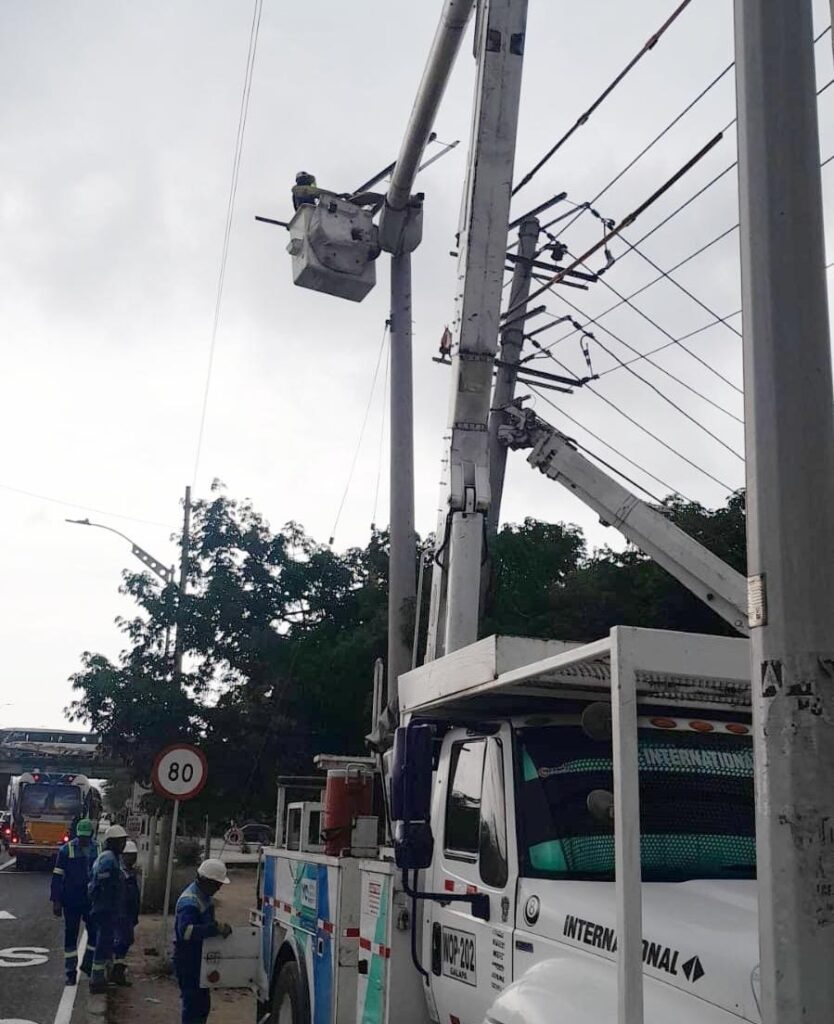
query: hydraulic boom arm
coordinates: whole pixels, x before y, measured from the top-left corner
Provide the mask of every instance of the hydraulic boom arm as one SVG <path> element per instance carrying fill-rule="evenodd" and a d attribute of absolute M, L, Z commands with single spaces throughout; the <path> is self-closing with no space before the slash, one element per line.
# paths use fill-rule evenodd
<path fill-rule="evenodd" d="M 499 430 L 499 440 L 512 449 L 533 448 L 527 461 L 550 478 L 558 481 L 571 491 L 586 505 L 598 513 L 604 523 L 614 526 L 627 538 L 742 634 L 749 635 L 746 579 L 739 573 L 675 525 L 657 510 L 639 499 L 579 452 L 568 438 L 530 410 L 511 405 L 505 408 L 506 422 Z"/>

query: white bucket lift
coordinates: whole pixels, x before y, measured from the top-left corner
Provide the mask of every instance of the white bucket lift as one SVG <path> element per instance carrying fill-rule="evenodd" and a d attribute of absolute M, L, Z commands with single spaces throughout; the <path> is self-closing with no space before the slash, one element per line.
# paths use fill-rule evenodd
<path fill-rule="evenodd" d="M 296 285 L 354 301 L 361 301 L 376 284 L 375 261 L 380 251 L 377 226 L 373 223 L 371 211 L 347 201 L 332 193 L 322 192 L 316 205 L 306 204 L 299 207 L 289 225 L 291 238 L 287 250 L 293 258 L 293 280 Z"/>

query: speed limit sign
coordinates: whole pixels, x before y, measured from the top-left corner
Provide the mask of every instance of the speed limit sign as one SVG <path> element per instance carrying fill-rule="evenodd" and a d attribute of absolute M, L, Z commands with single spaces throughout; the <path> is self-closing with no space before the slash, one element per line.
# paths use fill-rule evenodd
<path fill-rule="evenodd" d="M 207 762 L 204 754 L 196 747 L 185 744 L 175 744 L 164 749 L 156 757 L 152 772 L 152 782 L 154 789 L 161 795 L 179 801 L 191 799 L 199 794 L 207 781 Z"/>

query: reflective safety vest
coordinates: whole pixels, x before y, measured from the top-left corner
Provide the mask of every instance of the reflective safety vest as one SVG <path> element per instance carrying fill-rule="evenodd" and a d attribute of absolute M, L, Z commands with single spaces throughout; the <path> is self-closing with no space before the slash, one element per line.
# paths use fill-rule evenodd
<path fill-rule="evenodd" d="M 292 189 L 293 208 L 297 210 L 302 205 L 313 203 L 320 193 L 320 191 L 314 180 L 313 183 L 308 185 L 295 185 Z"/>
<path fill-rule="evenodd" d="M 50 898 L 53 903 L 59 903 L 66 908 L 86 910 L 89 903 L 88 885 L 93 864 L 99 855 L 98 844 L 93 840 L 84 848 L 77 837 L 59 848 L 51 880 Z"/>

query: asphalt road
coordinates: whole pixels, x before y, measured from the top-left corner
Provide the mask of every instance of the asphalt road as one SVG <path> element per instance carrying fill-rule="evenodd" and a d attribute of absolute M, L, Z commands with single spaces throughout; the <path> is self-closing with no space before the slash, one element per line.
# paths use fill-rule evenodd
<path fill-rule="evenodd" d="M 48 871 L 17 872 L 14 865 L 4 867 L 8 859 L 3 854 L 0 858 L 0 1024 L 54 1024 L 59 1003 L 64 990 L 63 959 L 63 929 L 61 920 L 53 917 L 48 897 L 50 877 Z"/>

